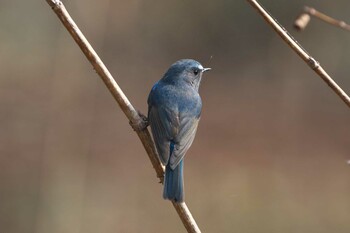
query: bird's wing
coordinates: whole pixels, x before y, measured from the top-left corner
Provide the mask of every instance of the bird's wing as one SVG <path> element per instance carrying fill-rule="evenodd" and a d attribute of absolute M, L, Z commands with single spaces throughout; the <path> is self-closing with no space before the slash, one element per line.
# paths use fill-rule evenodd
<path fill-rule="evenodd" d="M 161 107 L 151 106 L 149 109 L 149 119 L 154 139 L 157 149 L 161 161 L 165 166 L 168 162 L 170 153 L 170 143 L 173 138 L 177 134 L 179 126 L 179 122 L 177 114 L 176 114 L 169 110 Z"/>
<path fill-rule="evenodd" d="M 199 121 L 199 115 L 198 117 L 188 116 L 183 116 L 185 117 L 181 117 L 180 121 L 178 134 L 176 136 L 174 140 L 175 142 L 175 146 L 172 154 L 170 157 L 170 166 L 173 170 L 176 167 L 183 158 L 191 145 L 194 139 L 197 129 Z"/>

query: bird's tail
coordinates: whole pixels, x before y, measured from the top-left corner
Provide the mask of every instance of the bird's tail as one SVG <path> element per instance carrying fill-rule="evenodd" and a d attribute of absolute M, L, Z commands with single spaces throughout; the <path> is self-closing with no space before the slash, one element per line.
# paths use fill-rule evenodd
<path fill-rule="evenodd" d="M 173 171 L 170 166 L 168 162 L 165 172 L 165 176 L 164 189 L 163 195 L 164 199 L 167 199 L 172 200 L 178 203 L 183 202 L 184 198 L 184 192 L 183 171 L 183 158 Z"/>

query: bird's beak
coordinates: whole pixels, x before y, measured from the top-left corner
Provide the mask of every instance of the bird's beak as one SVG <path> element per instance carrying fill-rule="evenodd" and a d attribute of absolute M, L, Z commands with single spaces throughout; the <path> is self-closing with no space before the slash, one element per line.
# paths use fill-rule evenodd
<path fill-rule="evenodd" d="M 212 69 L 210 68 L 204 68 L 202 71 L 203 73 L 207 71 L 210 71 Z"/>

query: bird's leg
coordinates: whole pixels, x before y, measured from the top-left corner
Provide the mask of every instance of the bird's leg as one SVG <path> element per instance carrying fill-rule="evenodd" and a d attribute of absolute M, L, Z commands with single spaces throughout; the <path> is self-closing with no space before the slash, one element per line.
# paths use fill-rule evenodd
<path fill-rule="evenodd" d="M 146 129 L 148 127 L 149 123 L 148 118 L 143 114 L 139 111 L 137 109 L 138 115 L 139 115 L 141 120 L 137 122 L 134 122 L 130 121 L 129 123 L 133 129 L 133 130 L 139 132 L 137 131 L 142 131 Z"/>

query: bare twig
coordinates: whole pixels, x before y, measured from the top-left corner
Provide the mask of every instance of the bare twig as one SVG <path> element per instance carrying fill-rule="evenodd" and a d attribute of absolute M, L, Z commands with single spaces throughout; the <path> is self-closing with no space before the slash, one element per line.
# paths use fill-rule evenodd
<path fill-rule="evenodd" d="M 104 64 L 73 20 L 60 0 L 46 0 L 68 31 L 81 49 L 109 90 L 132 125 L 135 130 L 141 141 L 150 159 L 158 177 L 161 183 L 163 182 L 164 173 L 164 169 L 159 159 L 153 142 L 150 136 L 148 129 L 144 127 L 145 123 L 142 118 L 132 105 L 114 79 Z M 201 232 L 185 203 L 178 203 L 172 202 L 177 212 L 185 227 L 189 233 L 199 233 Z"/>
<path fill-rule="evenodd" d="M 327 84 L 345 103 L 350 108 L 350 98 L 337 84 L 327 73 L 321 66 L 318 61 L 315 60 L 287 31 L 286 29 L 279 24 L 277 20 L 272 17 L 256 0 L 247 0 L 258 12 L 265 20 L 276 32 L 303 60 L 310 66 L 310 68 L 314 70 Z"/>
<path fill-rule="evenodd" d="M 341 28 L 345 30 L 350 31 L 350 25 L 344 22 L 333 18 L 323 13 L 322 13 L 311 7 L 305 6 L 302 13 L 298 16 L 294 23 L 294 27 L 298 30 L 304 30 L 307 26 L 310 21 L 312 16 L 321 20 L 331 25 Z"/>

